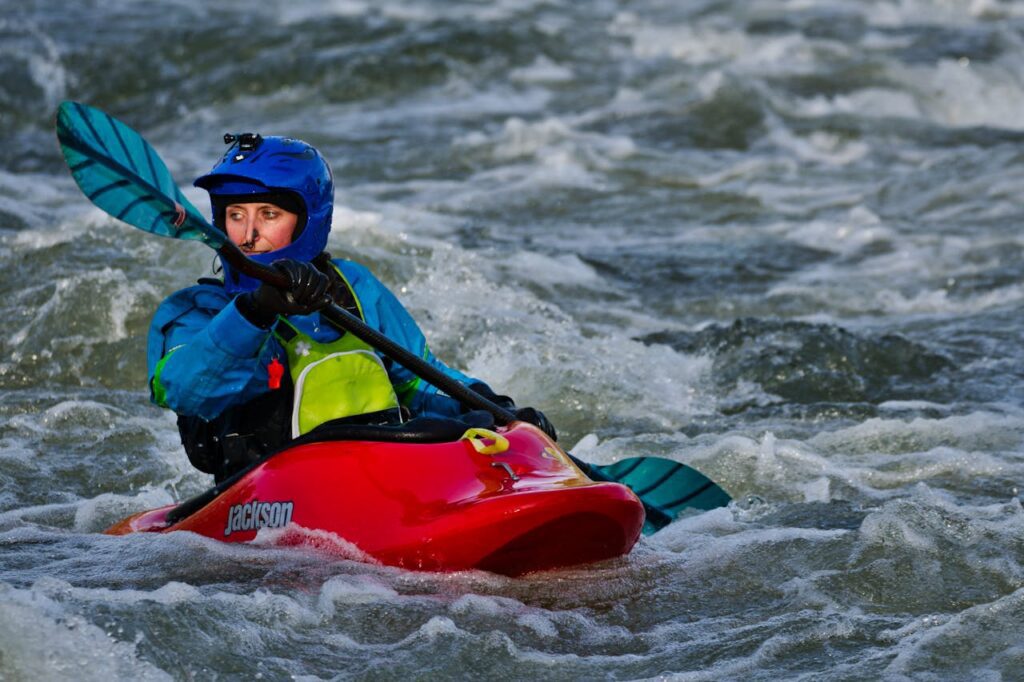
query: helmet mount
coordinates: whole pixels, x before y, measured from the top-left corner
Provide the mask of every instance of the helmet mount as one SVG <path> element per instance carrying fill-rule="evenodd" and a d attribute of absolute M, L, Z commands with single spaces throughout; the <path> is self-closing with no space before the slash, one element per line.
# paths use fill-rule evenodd
<path fill-rule="evenodd" d="M 258 147 L 263 140 L 262 136 L 257 133 L 242 133 L 240 134 L 224 133 L 224 143 L 230 145 L 237 141 L 239 146 L 239 152 L 251 151 Z"/>

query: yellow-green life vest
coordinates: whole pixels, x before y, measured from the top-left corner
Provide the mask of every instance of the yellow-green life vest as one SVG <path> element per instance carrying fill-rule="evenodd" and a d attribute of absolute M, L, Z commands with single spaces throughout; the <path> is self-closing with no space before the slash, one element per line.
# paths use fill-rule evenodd
<path fill-rule="evenodd" d="M 350 333 L 345 333 L 335 341 L 319 342 L 300 331 L 281 316 L 275 330 L 275 335 L 285 350 L 294 389 L 291 429 L 292 439 L 304 434 L 322 424 L 332 420 L 394 410 L 395 414 L 400 414 L 400 404 L 383 362 L 370 346 Z"/>

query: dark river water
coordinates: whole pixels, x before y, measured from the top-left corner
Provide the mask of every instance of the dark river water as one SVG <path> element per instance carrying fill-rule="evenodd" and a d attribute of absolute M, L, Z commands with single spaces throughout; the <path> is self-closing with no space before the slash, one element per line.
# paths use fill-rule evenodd
<path fill-rule="evenodd" d="M 1024 2 L 993 0 L 544 1 L 353 0 L 268 2 L 4 0 L 0 21 L 0 351 L 0 680 L 325 679 L 1024 680 L 1024 235 Z M 227 545 L 188 534 L 112 538 L 99 532 L 125 515 L 198 493 L 211 481 L 188 465 L 171 415 L 147 402 L 144 334 L 161 298 L 209 272 L 212 252 L 199 244 L 162 240 L 116 222 L 88 203 L 71 181 L 56 144 L 52 118 L 64 98 L 88 102 L 128 122 L 153 143 L 196 205 L 207 204 L 190 182 L 220 155 L 225 130 L 297 136 L 316 144 L 333 164 L 338 188 L 331 252 L 368 264 L 405 301 L 444 360 L 547 412 L 578 457 L 600 464 L 643 453 L 693 464 L 731 492 L 735 505 L 673 523 L 618 561 L 512 579 L 479 572 L 427 575 L 376 566 L 314 551 Z"/>

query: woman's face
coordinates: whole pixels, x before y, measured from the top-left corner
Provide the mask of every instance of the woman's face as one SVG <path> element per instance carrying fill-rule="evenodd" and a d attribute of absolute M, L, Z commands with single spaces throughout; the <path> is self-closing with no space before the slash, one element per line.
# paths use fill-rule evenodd
<path fill-rule="evenodd" d="M 264 253 L 276 250 L 290 244 L 297 224 L 298 215 L 269 203 L 243 203 L 227 205 L 225 213 L 225 225 L 228 236 L 246 254 Z"/>

